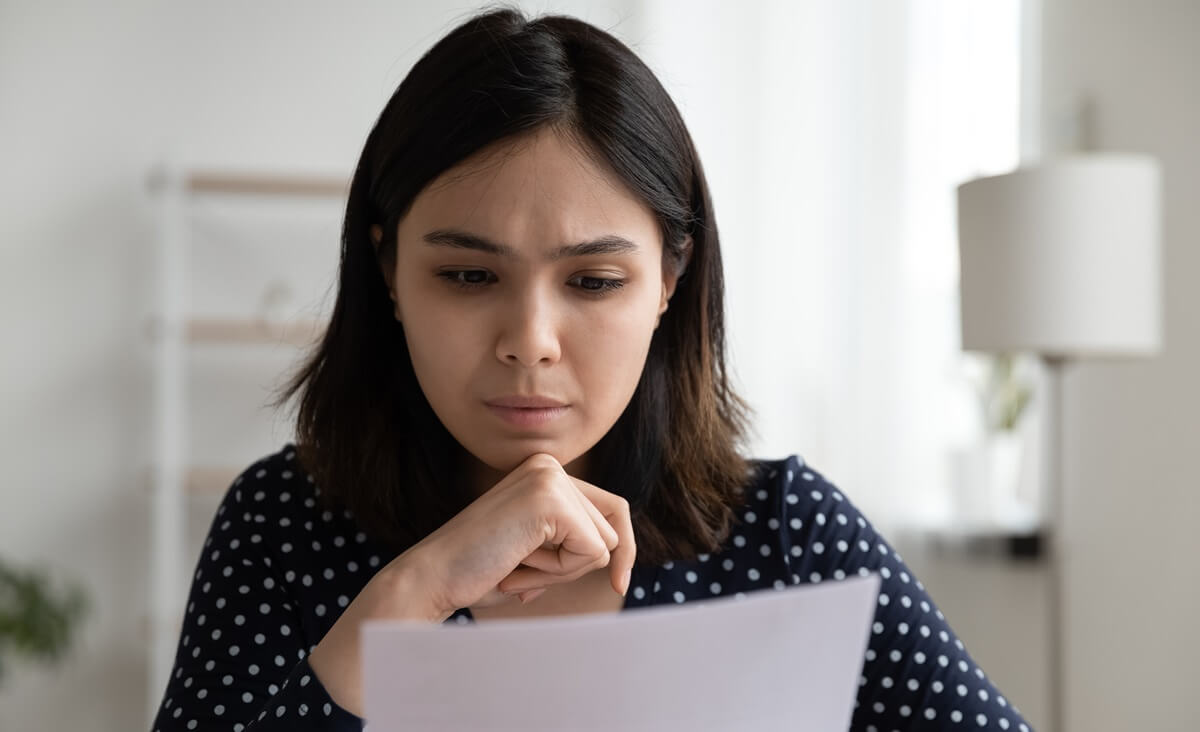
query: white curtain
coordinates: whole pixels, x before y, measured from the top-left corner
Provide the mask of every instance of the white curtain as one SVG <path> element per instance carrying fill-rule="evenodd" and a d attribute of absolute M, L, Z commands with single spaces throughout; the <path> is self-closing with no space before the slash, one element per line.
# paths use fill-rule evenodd
<path fill-rule="evenodd" d="M 1008 171 L 1019 161 L 1020 3 L 1016 0 L 869 1 L 811 0 L 736 4 L 653 0 L 636 4 L 631 21 L 612 27 L 641 53 L 679 104 L 697 143 L 712 188 L 726 266 L 730 340 L 735 374 L 758 413 L 755 454 L 772 458 L 798 452 L 839 486 L 882 528 L 950 515 L 949 449 L 976 439 L 981 428 L 968 375 L 971 363 L 960 354 L 954 187 L 971 177 Z"/>

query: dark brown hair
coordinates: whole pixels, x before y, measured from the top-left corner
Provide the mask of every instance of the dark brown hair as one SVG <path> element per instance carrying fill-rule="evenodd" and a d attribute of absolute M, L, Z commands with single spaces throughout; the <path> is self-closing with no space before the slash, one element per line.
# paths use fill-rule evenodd
<path fill-rule="evenodd" d="M 338 290 L 331 321 L 320 342 L 279 393 L 277 408 L 299 393 L 296 433 L 300 459 L 329 504 L 349 508 L 369 536 L 401 552 L 449 520 L 471 501 L 459 473 L 464 449 L 438 420 L 415 378 L 402 327 L 395 319 L 382 270 L 395 254 L 397 225 L 419 192 L 444 171 L 487 147 L 553 126 L 614 172 L 653 210 L 662 231 L 664 267 L 684 268 L 671 303 L 653 337 L 633 399 L 611 429 L 590 451 L 588 481 L 626 498 L 632 507 L 639 562 L 660 563 L 718 550 L 727 537 L 751 466 L 741 453 L 750 407 L 733 391 L 726 373 L 721 256 L 709 192 L 695 148 L 678 110 L 655 76 L 628 47 L 606 32 L 574 18 L 550 15 L 528 20 L 517 9 L 502 7 L 477 14 L 451 31 L 414 65 L 384 108 L 368 137 L 350 186 L 342 232 Z M 377 223 L 384 233 L 377 253 L 369 229 Z"/>

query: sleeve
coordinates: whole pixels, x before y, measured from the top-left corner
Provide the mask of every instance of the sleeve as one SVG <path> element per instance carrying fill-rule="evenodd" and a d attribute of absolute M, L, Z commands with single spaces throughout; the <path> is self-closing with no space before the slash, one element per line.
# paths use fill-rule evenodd
<path fill-rule="evenodd" d="M 902 559 L 840 491 L 797 456 L 791 456 L 783 469 L 784 542 L 794 581 L 813 582 L 875 572 L 881 576 L 881 588 L 867 647 L 851 727 L 852 731 L 950 729 L 1031 731 L 1019 710 L 1003 696 L 969 654 L 919 580 L 913 576 Z"/>
<path fill-rule="evenodd" d="M 243 500 L 241 487 L 247 475 L 243 472 L 221 501 L 203 546 L 191 586 L 174 665 L 152 728 L 156 732 L 183 730 L 311 730 L 332 731 L 361 730 L 363 720 L 335 704 L 310 668 L 299 613 L 272 565 L 272 522 Z"/>

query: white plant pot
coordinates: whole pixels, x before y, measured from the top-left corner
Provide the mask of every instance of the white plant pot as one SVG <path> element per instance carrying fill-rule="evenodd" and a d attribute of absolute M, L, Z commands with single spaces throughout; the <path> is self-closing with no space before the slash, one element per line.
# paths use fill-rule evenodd
<path fill-rule="evenodd" d="M 1004 524 L 1008 518 L 1018 511 L 1021 500 L 1023 441 L 1021 434 L 1016 432 L 1001 432 L 988 435 L 983 442 L 952 449 L 949 455 L 949 475 L 955 514 L 959 520 L 970 525 L 982 527 Z"/>

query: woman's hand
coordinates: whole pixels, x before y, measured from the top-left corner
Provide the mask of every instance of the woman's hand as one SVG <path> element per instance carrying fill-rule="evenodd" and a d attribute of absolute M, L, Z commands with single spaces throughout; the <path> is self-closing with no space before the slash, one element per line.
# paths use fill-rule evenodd
<path fill-rule="evenodd" d="M 369 581 L 310 654 L 309 663 L 333 700 L 356 716 L 363 716 L 359 639 L 360 624 L 371 619 L 413 619 L 440 623 L 461 607 L 494 605 L 520 594 L 527 600 L 552 584 L 570 582 L 598 568 L 609 567 L 611 584 L 620 595 L 627 592 L 636 552 L 628 501 L 567 474 L 554 457 L 544 453 L 532 455 L 503 479 L 434 532 L 386 565 Z"/>

